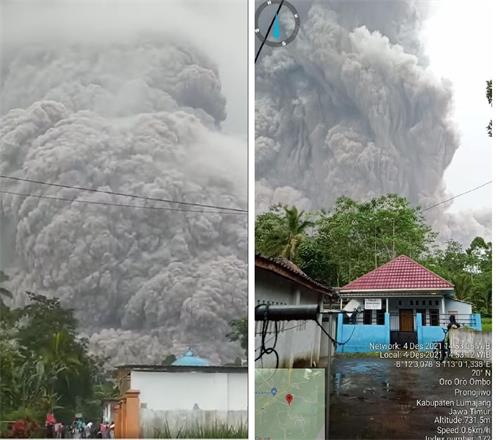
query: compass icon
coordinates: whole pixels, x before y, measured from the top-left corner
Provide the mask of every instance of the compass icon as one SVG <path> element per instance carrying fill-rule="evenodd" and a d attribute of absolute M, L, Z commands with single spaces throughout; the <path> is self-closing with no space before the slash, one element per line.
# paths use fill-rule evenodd
<path fill-rule="evenodd" d="M 300 25 L 300 17 L 295 7 L 288 0 L 267 0 L 259 6 L 256 11 L 255 22 L 256 24 L 255 33 L 257 37 L 262 43 L 272 47 L 284 47 L 291 43 L 296 37 L 298 33 Z"/>

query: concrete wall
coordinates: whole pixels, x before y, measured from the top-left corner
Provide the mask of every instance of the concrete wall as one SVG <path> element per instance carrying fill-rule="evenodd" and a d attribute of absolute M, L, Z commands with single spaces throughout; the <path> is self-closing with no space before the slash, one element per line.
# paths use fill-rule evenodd
<path fill-rule="evenodd" d="M 328 355 L 328 345 L 332 344 L 329 338 L 322 333 L 321 335 L 320 350 L 320 362 L 319 367 L 325 367 L 327 363 Z M 332 335 L 333 339 L 337 339 L 337 315 L 327 315 L 333 320 L 332 327 Z M 328 332 L 329 328 L 329 323 L 326 318 L 322 323 L 323 326 Z M 334 345 L 332 345 L 331 350 L 331 356 L 334 356 L 336 349 Z"/>
<path fill-rule="evenodd" d="M 339 315 L 337 319 L 337 341 L 340 343 L 337 347 L 337 352 L 369 352 L 386 351 L 390 343 L 390 317 L 388 313 L 385 313 L 384 321 L 384 325 L 365 325 L 359 324 L 355 325 L 343 323 L 343 315 Z M 379 348 L 372 347 L 371 344 L 380 344 Z M 339 345 L 344 342 L 344 345 Z"/>
<path fill-rule="evenodd" d="M 139 390 L 140 394 L 141 407 L 156 410 L 192 410 L 196 403 L 201 410 L 227 411 L 232 410 L 247 410 L 247 373 L 231 373 L 185 372 L 145 371 L 131 371 L 131 388 Z"/>
<path fill-rule="evenodd" d="M 146 371 L 131 371 L 131 387 L 139 391 L 142 436 L 151 437 L 153 429 L 159 429 L 166 421 L 170 429 L 175 430 L 183 429 L 194 424 L 210 424 L 216 422 L 238 426 L 247 423 L 247 374 L 238 372 L 184 372 Z"/>
<path fill-rule="evenodd" d="M 436 342 L 440 342 L 444 339 L 446 326 L 423 326 L 421 314 L 417 314 L 416 317 L 417 340 L 421 350 L 428 351 L 433 350 Z M 461 317 L 469 316 L 471 320 L 471 324 L 467 325 L 467 327 L 481 333 L 482 327 L 480 314 L 465 315 L 461 313 Z"/>
<path fill-rule="evenodd" d="M 208 427 L 213 427 L 220 424 L 229 425 L 237 428 L 241 426 L 247 426 L 247 411 L 227 411 L 181 410 L 172 410 L 166 411 L 146 409 L 141 408 L 141 438 L 159 438 L 158 432 L 165 432 L 165 427 L 168 427 L 169 432 L 173 434 L 172 438 L 176 438 L 176 433 L 187 430 L 191 427 L 203 426 Z"/>
<path fill-rule="evenodd" d="M 480 360 L 491 361 L 492 357 L 491 355 L 492 345 L 492 333 L 484 333 L 472 330 L 460 328 L 450 332 L 450 344 L 452 357 L 478 359 Z"/>
<path fill-rule="evenodd" d="M 445 336 L 445 332 L 443 331 L 443 327 L 437 326 L 422 325 L 422 316 L 419 312 L 416 316 L 416 320 L 417 342 L 421 351 L 432 351 L 435 347 L 435 343 L 439 342 L 443 340 Z"/>
<path fill-rule="evenodd" d="M 321 330 L 314 321 L 284 321 L 278 323 L 278 337 L 276 349 L 279 355 L 279 364 L 280 368 L 307 367 L 319 364 L 321 345 Z M 323 301 L 321 295 L 271 273 L 257 268 L 255 290 L 256 304 L 283 305 L 304 305 L 319 304 Z M 274 354 L 264 355 L 262 359 L 256 362 L 256 368 L 271 368 L 276 366 L 276 358 Z M 256 349 L 261 346 L 261 335 L 263 323 L 257 321 L 255 339 Z M 266 346 L 272 345 L 274 341 L 274 323 L 269 324 Z"/>

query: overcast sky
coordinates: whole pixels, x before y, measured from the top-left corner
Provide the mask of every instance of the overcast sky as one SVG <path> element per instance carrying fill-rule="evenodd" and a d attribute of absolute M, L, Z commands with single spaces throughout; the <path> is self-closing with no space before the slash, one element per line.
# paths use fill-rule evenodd
<path fill-rule="evenodd" d="M 433 15 L 428 19 L 423 35 L 430 61 L 430 68 L 438 75 L 451 80 L 453 84 L 455 108 L 453 118 L 461 135 L 461 144 L 444 176 L 448 191 L 453 194 L 458 194 L 490 180 L 492 176 L 491 144 L 485 128 L 491 117 L 491 109 L 485 97 L 485 81 L 491 78 L 491 32 L 490 23 L 491 11 L 488 2 L 473 3 L 450 0 L 441 0 L 431 2 Z M 450 211 L 458 211 L 471 208 L 491 208 L 491 185 L 456 199 L 450 207 Z"/>

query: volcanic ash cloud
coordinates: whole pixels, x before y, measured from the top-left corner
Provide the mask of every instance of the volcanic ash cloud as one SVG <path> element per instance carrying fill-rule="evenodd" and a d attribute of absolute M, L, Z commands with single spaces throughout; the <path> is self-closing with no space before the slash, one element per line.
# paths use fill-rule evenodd
<path fill-rule="evenodd" d="M 443 175 L 459 145 L 459 138 L 450 118 L 452 91 L 449 82 L 438 79 L 431 73 L 418 41 L 418 34 L 426 12 L 420 2 L 334 2 L 315 1 L 300 3 L 301 29 L 296 40 L 285 49 L 266 50 L 256 66 L 256 207 L 262 211 L 276 202 L 294 203 L 304 208 L 331 208 L 338 196 L 345 195 L 358 199 L 366 199 L 393 192 L 404 195 L 414 204 L 429 206 L 448 197 L 443 181 Z M 454 223 L 438 209 L 439 214 L 428 218 L 449 239 L 450 233 L 441 226 Z M 476 222 L 467 222 L 477 233 Z"/>
<path fill-rule="evenodd" d="M 5 60 L 0 98 L 3 106 L 0 127 L 0 173 L 43 181 L 169 199 L 242 208 L 246 208 L 246 144 L 222 133 L 218 127 L 225 118 L 225 102 L 215 64 L 191 47 L 164 39 L 142 38 L 129 42 L 48 46 L 28 45 L 11 52 Z M 244 356 L 238 344 L 227 341 L 228 320 L 246 316 L 246 215 L 174 211 L 181 206 L 88 192 L 2 180 L 2 190 L 100 202 L 139 205 L 141 209 L 1 195 L 2 233 L 3 259 L 7 258 L 17 305 L 24 301 L 21 292 L 27 289 L 60 297 L 64 305 L 75 308 L 83 334 L 89 337 L 92 350 L 111 357 L 112 364 L 127 362 L 159 362 L 167 353 L 181 354 L 189 345 L 216 364 Z M 171 207 L 173 211 L 146 208 L 151 207 Z M 202 208 L 182 207 L 196 212 Z"/>

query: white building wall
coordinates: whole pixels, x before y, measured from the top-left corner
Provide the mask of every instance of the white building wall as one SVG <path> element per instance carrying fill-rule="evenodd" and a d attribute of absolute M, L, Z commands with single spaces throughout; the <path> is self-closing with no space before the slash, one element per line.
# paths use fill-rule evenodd
<path fill-rule="evenodd" d="M 468 303 L 463 302 L 452 299 L 446 299 L 445 302 L 446 314 L 450 315 L 451 314 L 455 314 L 457 319 L 458 320 L 464 316 L 472 314 L 472 305 Z"/>
<path fill-rule="evenodd" d="M 278 338 L 276 349 L 280 357 L 280 367 L 292 367 L 295 361 L 311 367 L 313 363 L 318 364 L 321 345 L 321 330 L 314 321 L 283 321 L 278 323 L 279 327 Z M 256 304 L 283 305 L 307 305 L 320 304 L 322 299 L 321 295 L 302 287 L 283 278 L 263 270 L 256 269 L 256 279 L 255 290 Z M 276 367 L 276 358 L 274 354 L 266 355 L 255 364 L 259 368 Z M 266 341 L 266 347 L 272 346 L 274 339 L 274 323 L 270 321 Z M 256 322 L 256 348 L 261 347 L 261 334 L 263 322 Z"/>
<path fill-rule="evenodd" d="M 227 374 L 228 382 L 228 409 L 232 411 L 241 410 L 246 411 L 248 406 L 247 398 L 248 384 L 248 379 L 247 374 L 240 373 L 236 374 L 235 373 Z"/>
<path fill-rule="evenodd" d="M 196 403 L 201 410 L 229 411 L 247 410 L 247 373 L 242 373 L 176 372 L 154 371 L 131 371 L 131 389 L 139 390 L 141 406 L 153 410 L 192 410 Z"/>

